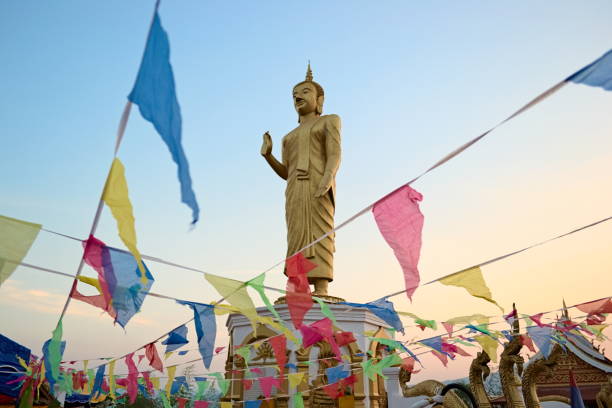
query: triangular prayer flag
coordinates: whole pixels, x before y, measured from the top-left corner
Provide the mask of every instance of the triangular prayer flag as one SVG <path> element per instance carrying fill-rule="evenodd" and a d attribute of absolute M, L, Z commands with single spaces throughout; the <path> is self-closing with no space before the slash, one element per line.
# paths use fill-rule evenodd
<path fill-rule="evenodd" d="M 128 368 L 127 387 L 127 391 L 129 398 L 130 404 L 134 404 L 138 391 L 138 383 L 137 385 L 138 372 L 137 368 L 133 360 L 134 353 L 132 352 L 125 357 L 125 361 Z"/>
<path fill-rule="evenodd" d="M 142 282 L 146 283 L 147 277 L 143 267 L 141 255 L 137 247 L 137 241 L 135 229 L 135 221 L 132 206 L 129 197 L 127 182 L 125 176 L 125 169 L 121 161 L 117 157 L 113 161 L 103 192 L 102 199 L 110 209 L 113 216 L 116 220 L 120 238 L 135 258 L 137 262 Z"/>
<path fill-rule="evenodd" d="M 266 377 L 260 377 L 259 380 L 260 385 L 261 389 L 264 394 L 265 398 L 270 398 L 271 395 L 274 387 L 279 388 L 281 387 L 281 380 L 275 377 L 268 376 Z"/>
<path fill-rule="evenodd" d="M 204 276 L 209 283 L 215 288 L 224 299 L 237 309 L 250 320 L 254 329 L 256 326 L 256 322 L 257 312 L 253 303 L 247 291 L 247 287 L 245 282 L 243 282 L 206 273 Z"/>
<path fill-rule="evenodd" d="M 146 356 L 149 361 L 150 366 L 158 370 L 159 371 L 163 372 L 163 363 L 158 353 L 156 348 L 155 343 L 151 343 L 145 346 L 145 350 Z"/>
<path fill-rule="evenodd" d="M 494 304 L 503 311 L 503 309 L 496 301 L 492 299 L 492 295 L 484 280 L 480 267 L 475 267 L 459 272 L 437 280 L 444 285 L 461 287 L 465 288 L 471 295 L 485 300 Z"/>
<path fill-rule="evenodd" d="M 200 401 L 196 400 L 195 402 L 194 400 L 193 407 L 196 408 L 208 408 L 209 404 L 209 402 L 207 401 Z"/>
<path fill-rule="evenodd" d="M 337 326 L 338 326 L 338 322 L 336 320 L 334 315 L 329 307 L 325 302 L 325 301 L 317 297 L 313 297 L 314 300 L 319 304 L 320 310 L 323 315 L 331 320 Z"/>
<path fill-rule="evenodd" d="M 396 330 L 402 333 L 404 333 L 403 325 L 399 316 L 394 307 L 393 303 L 386 298 L 382 298 L 372 302 L 369 302 L 365 304 L 348 302 L 341 302 L 341 304 L 347 305 L 352 307 L 365 308 L 369 310 Z M 367 335 L 373 335 L 373 333 L 363 332 Z"/>
<path fill-rule="evenodd" d="M 612 90 L 612 49 L 599 58 L 570 76 L 565 80 L 576 83 L 599 87 L 609 91 Z"/>
<path fill-rule="evenodd" d="M 0 215 L 0 286 L 10 276 L 25 257 L 42 227 L 40 224 L 35 224 Z"/>
<path fill-rule="evenodd" d="M 274 353 L 277 365 L 279 366 L 280 376 L 283 376 L 284 372 L 284 368 L 287 361 L 286 349 L 286 345 L 287 341 L 284 335 L 279 335 L 268 338 L 268 342 L 272 348 Z"/>
<path fill-rule="evenodd" d="M 356 342 L 356 340 L 352 332 L 348 332 L 343 331 L 334 333 L 334 338 L 339 347 L 341 347 L 347 345 L 351 343 Z"/>
<path fill-rule="evenodd" d="M 302 383 L 306 374 L 306 372 L 298 372 L 296 373 L 289 373 L 288 376 L 289 386 L 293 388 L 297 386 Z"/>
<path fill-rule="evenodd" d="M 328 381 L 328 383 L 335 383 L 343 379 L 348 377 L 350 374 L 350 372 L 345 370 L 345 369 L 344 365 L 340 364 L 338 366 L 332 367 L 327 368 L 325 371 Z"/>
<path fill-rule="evenodd" d="M 209 369 L 213 356 L 214 345 L 216 336 L 216 318 L 214 312 L 214 306 L 211 305 L 177 300 L 178 303 L 191 307 L 194 312 L 194 319 L 198 342 L 199 350 L 201 354 L 205 367 Z"/>
<path fill-rule="evenodd" d="M 194 397 L 196 401 L 200 399 L 204 394 L 209 387 L 210 386 L 210 382 L 203 380 L 204 381 L 198 380 L 200 381 L 196 381 L 197 389 L 196 393 Z"/>
<path fill-rule="evenodd" d="M 442 322 L 443 327 L 444 327 L 447 332 L 449 337 L 452 337 L 453 331 L 453 326 L 455 326 L 451 323 L 446 322 Z"/>
<path fill-rule="evenodd" d="M 116 387 L 114 372 L 116 361 L 114 360 L 110 362 L 109 363 L 109 392 L 112 399 L 115 399 L 116 397 L 115 391 Z"/>
<path fill-rule="evenodd" d="M 605 313 L 612 313 L 612 298 L 603 299 L 589 302 L 576 305 L 576 308 L 585 313 L 589 315 L 593 315 Z"/>
<path fill-rule="evenodd" d="M 521 334 L 520 337 L 521 344 L 525 346 L 531 351 L 535 353 L 536 351 L 533 342 L 530 337 L 526 334 Z"/>
<path fill-rule="evenodd" d="M 526 328 L 528 334 L 531 339 L 535 344 L 545 358 L 548 358 L 551 352 L 552 348 L 552 335 L 555 330 L 551 327 L 543 327 L 531 326 Z"/>
<path fill-rule="evenodd" d="M 199 220 L 199 207 L 193 190 L 188 161 L 182 146 L 182 122 L 180 110 L 176 94 L 174 78 L 170 61 L 170 47 L 167 34 L 163 28 L 156 9 L 150 29 L 145 50 L 135 84 L 128 98 L 131 102 L 138 105 L 143 118 L 152 123 L 171 153 L 172 158 L 178 167 L 178 176 L 181 187 L 181 200 L 192 209 L 193 225 Z"/>
<path fill-rule="evenodd" d="M 167 382 L 165 388 L 165 394 L 168 396 L 172 395 L 171 394 L 172 387 L 174 380 L 175 375 L 177 366 L 171 366 L 167 367 Z"/>
<path fill-rule="evenodd" d="M 229 387 L 231 380 L 229 380 L 225 379 L 221 373 L 212 373 L 211 375 L 216 378 L 221 394 L 221 396 L 225 396 L 229 388 Z"/>
<path fill-rule="evenodd" d="M 166 346 L 166 353 L 173 351 L 179 348 L 188 343 L 187 336 L 188 330 L 187 326 L 183 325 L 168 333 L 167 338 L 161 343 Z"/>
<path fill-rule="evenodd" d="M 305 314 L 313 307 L 313 301 L 307 277 L 308 272 L 318 266 L 306 259 L 302 253 L 299 253 L 286 260 L 286 272 L 288 279 L 286 289 L 286 301 L 293 324 L 296 329 L 301 328 Z"/>
<path fill-rule="evenodd" d="M 293 408 L 304 408 L 304 403 L 302 394 L 299 392 L 293 396 Z"/>
<path fill-rule="evenodd" d="M 262 402 L 262 400 L 246 400 L 248 401 L 244 401 L 244 408 L 260 408 L 260 406 Z"/>
<path fill-rule="evenodd" d="M 52 333 L 52 337 L 43 344 L 43 358 L 46 369 L 46 376 L 51 390 L 53 390 L 54 383 L 60 381 L 60 364 L 64 350 L 65 350 L 66 342 L 61 340 L 63 333 L 63 324 L 61 319 Z"/>
<path fill-rule="evenodd" d="M 282 321 L 280 316 L 267 296 L 266 296 L 264 287 L 265 273 L 262 273 L 256 277 L 246 282 L 246 284 L 252 288 L 257 291 L 268 310 L 280 321 Z"/>
<path fill-rule="evenodd" d="M 496 340 L 491 337 L 487 335 L 479 335 L 474 337 L 474 338 L 481 346 L 483 350 L 488 354 L 490 358 L 494 363 L 497 362 L 497 349 L 499 344 Z"/>
<path fill-rule="evenodd" d="M 185 404 L 187 403 L 187 399 L 185 398 L 177 397 L 176 400 L 177 404 L 177 408 L 185 408 Z"/>
<path fill-rule="evenodd" d="M 372 211 L 377 225 L 385 240 L 392 249 L 403 271 L 407 297 L 412 301 L 412 296 L 419 284 L 420 280 L 418 268 L 421 246 L 421 238 L 424 221 L 424 217 L 419 208 L 418 202 L 422 200 L 422 195 L 408 185 L 404 185 L 374 204 Z"/>
<path fill-rule="evenodd" d="M 448 361 L 448 355 L 444 353 L 439 352 L 435 350 L 431 350 L 431 353 L 439 359 L 445 367 L 447 367 Z"/>

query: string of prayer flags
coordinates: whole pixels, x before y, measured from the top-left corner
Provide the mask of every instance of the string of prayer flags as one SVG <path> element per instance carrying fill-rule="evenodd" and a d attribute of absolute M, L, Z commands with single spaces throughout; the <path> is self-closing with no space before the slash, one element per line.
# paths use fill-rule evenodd
<path fill-rule="evenodd" d="M 205 275 L 206 280 L 216 289 L 218 293 L 242 314 L 249 319 L 254 329 L 256 328 L 257 312 L 253 303 L 247 291 L 247 285 L 243 282 L 207 273 Z"/>
<path fill-rule="evenodd" d="M 429 328 L 433 330 L 437 330 L 437 325 L 435 320 L 425 320 L 420 318 L 416 318 L 418 319 L 415 319 L 415 322 L 421 330 L 425 330 L 425 328 Z"/>
<path fill-rule="evenodd" d="M 467 316 L 461 316 L 455 317 L 447 320 L 445 322 L 453 325 L 460 324 L 468 324 L 474 321 L 480 324 L 489 324 L 489 317 L 481 314 L 474 314 Z"/>
<path fill-rule="evenodd" d="M 392 350 L 408 351 L 408 350 L 404 344 L 396 340 L 384 338 L 377 337 L 373 337 L 372 339 L 371 337 L 372 342 L 377 342 L 380 344 L 386 345 L 388 347 Z"/>
<path fill-rule="evenodd" d="M 286 346 L 287 340 L 285 336 L 281 335 L 279 336 L 275 336 L 268 338 L 268 341 L 271 346 L 275 356 L 276 362 L 279 368 L 280 376 L 283 376 L 286 362 L 287 362 L 287 355 Z"/>
<path fill-rule="evenodd" d="M 265 316 L 258 316 L 258 322 L 268 326 L 284 334 L 286 338 L 292 342 L 299 347 L 301 343 L 299 338 L 294 335 L 293 331 L 289 330 L 285 325 L 280 323 L 269 317 Z"/>
<path fill-rule="evenodd" d="M 600 87 L 608 91 L 612 90 L 612 49 L 599 58 L 570 76 L 565 80 L 572 82 L 596 87 Z"/>
<path fill-rule="evenodd" d="M 393 366 L 403 364 L 403 359 L 397 354 L 393 353 L 383 358 L 377 363 L 372 367 L 372 371 L 377 374 L 386 379 L 387 377 L 383 375 L 383 369 Z"/>
<path fill-rule="evenodd" d="M 431 350 L 431 353 L 441 361 L 444 367 L 447 367 L 448 361 L 448 356 L 446 353 L 442 353 L 435 350 Z"/>
<path fill-rule="evenodd" d="M 256 277 L 246 282 L 246 285 L 252 288 L 257 291 L 260 296 L 266 307 L 275 317 L 278 321 L 282 321 L 282 319 L 265 293 L 264 287 L 265 273 L 262 273 Z"/>
<path fill-rule="evenodd" d="M 166 353 L 174 351 L 188 343 L 187 337 L 188 329 L 186 325 L 182 325 L 168 333 L 168 337 L 161 343 L 166 346 Z"/>
<path fill-rule="evenodd" d="M 543 323 L 541 322 L 543 314 L 545 313 L 539 313 L 531 316 L 529 316 L 530 320 L 534 322 L 538 327 L 553 327 L 552 325 Z"/>
<path fill-rule="evenodd" d="M 142 60 L 134 87 L 128 97 L 129 101 L 139 106 L 140 112 L 144 119 L 151 122 L 168 148 L 173 160 L 178 165 L 178 177 L 181 187 L 181 201 L 192 209 L 193 225 L 199 220 L 199 207 L 193 190 L 188 161 L 182 146 L 182 118 L 176 94 L 174 77 L 170 61 L 170 46 L 168 36 L 162 26 L 158 13 L 156 9 Z"/>
<path fill-rule="evenodd" d="M 295 328 L 299 329 L 302 325 L 305 314 L 313 307 L 313 301 L 307 277 L 308 272 L 317 266 L 313 263 L 306 259 L 302 253 L 299 253 L 286 260 L 286 272 L 288 279 L 286 289 L 286 300 L 290 315 Z"/>
<path fill-rule="evenodd" d="M 297 386 L 301 384 L 305 378 L 306 372 L 298 372 L 294 373 L 290 373 L 288 374 L 288 378 L 289 386 L 292 388 Z"/>
<path fill-rule="evenodd" d="M 411 300 L 414 293 L 419 285 L 420 279 L 418 268 L 418 264 L 420 256 L 422 231 L 424 222 L 424 217 L 419 208 L 418 202 L 422 201 L 422 195 L 408 185 L 404 185 L 374 204 L 372 211 L 379 230 L 387 243 L 393 250 L 395 255 L 398 260 L 403 271 L 407 297 Z"/>
<path fill-rule="evenodd" d="M 503 313 L 503 308 L 494 300 L 493 300 L 491 292 L 484 280 L 480 267 L 475 267 L 459 272 L 450 275 L 440 279 L 438 281 L 444 285 L 462 287 L 466 289 L 472 296 L 483 299 L 496 305 Z"/>
<path fill-rule="evenodd" d="M 426 346 L 435 350 L 440 353 L 444 353 L 442 346 L 443 342 L 441 336 L 437 336 L 435 337 L 429 338 L 427 339 L 419 340 L 419 344 L 420 343 Z"/>
<path fill-rule="evenodd" d="M 206 369 L 209 369 L 213 356 L 213 351 L 215 346 L 216 330 L 216 318 L 214 312 L 214 306 L 207 304 L 177 300 L 177 303 L 188 306 L 194 311 L 194 319 L 197 337 L 198 339 L 198 347 Z"/>
<path fill-rule="evenodd" d="M 61 319 L 52 333 L 52 337 L 45 342 L 43 346 L 43 359 L 46 370 L 46 378 L 53 393 L 53 385 L 60 380 L 60 363 L 66 346 L 66 342 L 61 340 L 63 333 L 63 324 Z"/>
<path fill-rule="evenodd" d="M 115 315 L 115 322 L 125 327 L 129 321 L 140 309 L 144 300 L 154 283 L 154 279 L 146 265 L 142 263 L 147 282 L 143 284 L 137 261 L 132 254 L 106 246 L 103 242 L 91 235 L 84 244 L 84 261 L 98 273 L 98 280 L 105 302 L 109 305 L 106 309 L 111 316 Z"/>
<path fill-rule="evenodd" d="M 112 163 L 111 167 L 102 196 L 102 199 L 109 208 L 116 221 L 120 237 L 122 241 L 133 255 L 137 263 L 142 283 L 145 284 L 147 280 L 147 276 L 143 267 L 141 255 L 137 247 L 137 241 L 135 229 L 135 221 L 132 206 L 129 197 L 127 182 L 125 176 L 125 169 L 121 161 L 116 157 Z"/>
<path fill-rule="evenodd" d="M 478 335 L 473 338 L 479 343 L 482 348 L 484 352 L 486 352 L 494 363 L 498 362 L 497 361 L 497 349 L 499 344 L 496 340 L 491 337 L 487 335 Z"/>
<path fill-rule="evenodd" d="M 265 398 L 270 398 L 271 395 L 274 388 L 281 389 L 281 380 L 278 378 L 270 376 L 260 377 L 259 381 L 261 389 L 264 394 Z"/>
<path fill-rule="evenodd" d="M 554 329 L 550 327 L 545 327 L 531 326 L 526 328 L 528 334 L 531 339 L 545 358 L 549 358 L 552 348 L 552 336 Z"/>
<path fill-rule="evenodd" d="M 0 215 L 0 286 L 10 276 L 25 257 L 32 245 L 42 227 L 40 224 L 35 224 Z"/>
<path fill-rule="evenodd" d="M 151 367 L 152 367 L 159 371 L 163 372 L 163 363 L 158 353 L 156 348 L 155 343 L 149 343 L 145 348 L 145 353 Z"/>

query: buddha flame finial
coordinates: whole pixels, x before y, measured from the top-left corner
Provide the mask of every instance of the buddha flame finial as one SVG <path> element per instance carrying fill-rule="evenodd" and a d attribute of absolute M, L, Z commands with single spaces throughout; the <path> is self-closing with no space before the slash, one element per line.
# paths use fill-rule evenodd
<path fill-rule="evenodd" d="M 310 64 L 310 61 L 308 61 L 308 65 L 306 74 L 305 81 L 309 82 L 313 82 L 313 76 Z"/>

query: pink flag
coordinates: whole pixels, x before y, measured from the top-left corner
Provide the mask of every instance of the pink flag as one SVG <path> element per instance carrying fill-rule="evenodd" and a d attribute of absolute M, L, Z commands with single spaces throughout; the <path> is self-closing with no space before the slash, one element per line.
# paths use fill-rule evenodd
<path fill-rule="evenodd" d="M 128 368 L 127 387 L 127 391 L 129 398 L 130 404 L 134 404 L 138 391 L 138 384 L 137 380 L 139 375 L 135 362 L 134 364 L 133 357 L 134 353 L 132 352 L 125 357 L 125 361 Z"/>
<path fill-rule="evenodd" d="M 447 355 L 439 352 L 435 350 L 431 350 L 431 353 L 435 355 L 443 364 L 446 368 L 448 361 Z"/>
<path fill-rule="evenodd" d="M 336 399 L 343 395 L 343 393 L 339 388 L 339 384 L 337 383 L 333 383 L 327 385 L 323 387 L 323 391 L 332 399 Z"/>
<path fill-rule="evenodd" d="M 313 302 L 307 276 L 308 272 L 316 267 L 316 265 L 304 257 L 301 252 L 290 258 L 286 261 L 286 272 L 288 279 L 286 289 L 286 300 L 292 321 L 297 330 L 301 327 L 305 315 L 308 311 L 313 306 Z"/>
<path fill-rule="evenodd" d="M 550 325 L 542 323 L 541 320 L 544 313 L 539 313 L 528 317 L 539 327 L 551 327 Z"/>
<path fill-rule="evenodd" d="M 269 376 L 271 377 L 260 377 L 259 380 L 261 389 L 264 394 L 265 398 L 269 398 L 272 394 L 273 387 L 280 388 L 281 386 L 281 380 L 277 378 L 273 377 Z"/>
<path fill-rule="evenodd" d="M 145 353 L 151 367 L 152 367 L 159 371 L 163 372 L 163 363 L 157 351 L 156 347 L 154 343 L 149 343 L 145 348 Z"/>
<path fill-rule="evenodd" d="M 521 344 L 525 346 L 531 351 L 535 353 L 536 351 L 534 344 L 531 338 L 526 334 L 522 334 L 520 337 Z"/>
<path fill-rule="evenodd" d="M 442 322 L 443 327 L 445 328 L 450 338 L 451 336 L 452 338 L 453 328 L 453 324 L 444 322 Z"/>
<path fill-rule="evenodd" d="M 255 367 L 254 368 L 250 368 L 250 372 L 260 375 L 263 375 L 263 372 L 261 368 Z"/>
<path fill-rule="evenodd" d="M 225 350 L 225 346 L 219 346 L 221 347 L 216 347 L 215 350 L 215 354 L 216 354 L 220 353 L 224 348 Z"/>
<path fill-rule="evenodd" d="M 422 200 L 422 195 L 409 186 L 405 185 L 379 201 L 375 204 L 372 210 L 375 220 L 381 233 L 388 244 L 393 250 L 403 270 L 407 296 L 412 300 L 412 296 L 419 284 L 420 280 L 418 268 L 421 246 L 421 240 L 424 218 L 419 208 L 418 202 Z"/>
<path fill-rule="evenodd" d="M 242 379 L 245 390 L 249 390 L 252 386 L 254 381 L 251 379 Z"/>
<path fill-rule="evenodd" d="M 287 340 L 284 335 L 277 336 L 271 337 L 268 340 L 268 341 L 273 349 L 277 364 L 279 367 L 280 376 L 283 376 L 286 362 L 287 362 L 286 347 Z"/>
<path fill-rule="evenodd" d="M 324 318 L 313 323 L 307 326 L 301 326 L 300 330 L 302 334 L 303 347 L 306 348 L 324 338 L 330 345 L 332 350 L 336 355 L 337 360 L 341 360 L 342 358 L 340 349 L 334 338 L 333 327 L 333 322 L 328 318 Z"/>
<path fill-rule="evenodd" d="M 209 404 L 208 401 L 194 401 L 194 403 L 193 407 L 196 408 L 208 408 Z"/>
<path fill-rule="evenodd" d="M 607 298 L 605 299 L 583 303 L 576 306 L 579 310 L 590 315 L 605 313 L 612 313 L 612 298 Z"/>

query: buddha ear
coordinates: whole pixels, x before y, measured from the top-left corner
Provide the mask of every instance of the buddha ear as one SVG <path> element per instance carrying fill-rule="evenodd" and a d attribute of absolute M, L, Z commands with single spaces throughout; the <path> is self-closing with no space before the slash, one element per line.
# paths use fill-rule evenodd
<path fill-rule="evenodd" d="M 317 97 L 317 105 L 316 110 L 319 115 L 321 115 L 323 111 L 324 95 L 321 95 Z"/>

